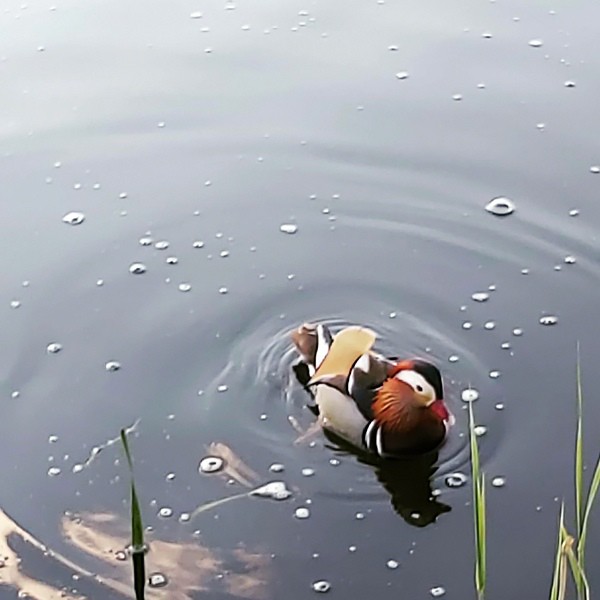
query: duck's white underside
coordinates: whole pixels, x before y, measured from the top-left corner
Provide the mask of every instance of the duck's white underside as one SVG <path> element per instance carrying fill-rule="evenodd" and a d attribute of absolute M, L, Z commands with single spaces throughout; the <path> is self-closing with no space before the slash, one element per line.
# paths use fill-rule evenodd
<path fill-rule="evenodd" d="M 327 385 L 318 385 L 316 389 L 315 400 L 319 408 L 321 422 L 322 426 L 330 430 L 351 443 L 359 447 L 362 447 L 362 435 L 367 421 L 360 412 L 353 400 L 336 389 Z"/>

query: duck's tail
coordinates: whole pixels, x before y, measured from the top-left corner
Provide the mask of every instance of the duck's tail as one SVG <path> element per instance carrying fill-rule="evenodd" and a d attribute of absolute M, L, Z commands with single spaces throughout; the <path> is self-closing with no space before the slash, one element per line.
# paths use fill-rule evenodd
<path fill-rule="evenodd" d="M 309 367 L 311 377 L 327 355 L 333 342 L 333 337 L 328 327 L 322 324 L 317 324 L 305 323 L 292 332 L 291 338 L 299 353 L 303 362 Z"/>

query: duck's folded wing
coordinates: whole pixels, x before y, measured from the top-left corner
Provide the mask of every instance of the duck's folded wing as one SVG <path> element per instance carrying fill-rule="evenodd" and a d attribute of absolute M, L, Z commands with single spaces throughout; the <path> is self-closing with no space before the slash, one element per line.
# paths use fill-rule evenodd
<path fill-rule="evenodd" d="M 368 421 L 373 419 L 372 405 L 376 393 L 387 377 L 391 362 L 381 355 L 374 353 L 365 353 L 356 362 L 350 372 L 347 382 L 347 393 L 355 402 L 360 411 Z"/>

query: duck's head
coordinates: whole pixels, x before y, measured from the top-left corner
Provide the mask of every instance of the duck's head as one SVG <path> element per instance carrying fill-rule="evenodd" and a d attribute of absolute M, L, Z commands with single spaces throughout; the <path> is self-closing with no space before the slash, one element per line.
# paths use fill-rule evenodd
<path fill-rule="evenodd" d="M 388 440 L 393 443 L 394 438 L 398 439 L 398 444 L 419 447 L 434 447 L 443 441 L 447 428 L 453 424 L 454 420 L 444 401 L 442 377 L 436 366 L 424 360 L 414 359 L 399 362 L 390 369 L 389 376 L 378 391 L 373 407 L 374 418 L 383 429 Z"/>

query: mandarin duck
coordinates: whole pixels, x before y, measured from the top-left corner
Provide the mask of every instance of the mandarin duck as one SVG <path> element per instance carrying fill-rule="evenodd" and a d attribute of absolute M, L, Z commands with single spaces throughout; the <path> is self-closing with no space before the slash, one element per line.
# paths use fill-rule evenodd
<path fill-rule="evenodd" d="M 429 452 L 441 446 L 454 419 L 444 402 L 442 377 L 437 367 L 427 361 L 418 358 L 396 361 L 372 351 L 377 336 L 372 330 L 357 326 L 347 327 L 334 336 L 325 324 L 304 324 L 290 334 L 301 359 L 294 369 L 298 378 L 313 394 L 321 426 L 356 447 L 372 453 L 382 458 L 398 457 Z"/>

